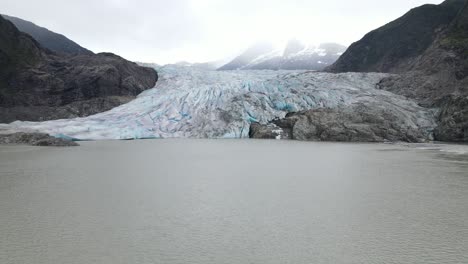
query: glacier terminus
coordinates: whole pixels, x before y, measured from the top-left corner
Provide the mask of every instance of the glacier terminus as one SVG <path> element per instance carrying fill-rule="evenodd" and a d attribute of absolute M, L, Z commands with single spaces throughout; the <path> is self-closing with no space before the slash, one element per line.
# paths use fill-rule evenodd
<path fill-rule="evenodd" d="M 106 112 L 100 113 L 89 117 L 38 122 L 17 121 L 0 127 L 4 131 L 34 131 L 47 133 L 57 137 L 63 137 L 81 140 L 171 138 L 241 138 L 248 137 L 250 124 L 254 122 L 265 124 L 275 119 L 285 117 L 287 113 L 320 108 L 334 108 L 369 102 L 376 103 L 383 102 L 398 111 L 409 125 L 430 131 L 434 126 L 433 111 L 419 106 L 413 101 L 386 91 L 378 89 L 378 83 L 390 74 L 378 73 L 343 73 L 337 74 L 308 71 L 282 71 L 256 70 L 242 71 L 212 71 L 174 65 L 157 68 L 160 78 L 155 87 L 140 94 L 135 100 Z"/>

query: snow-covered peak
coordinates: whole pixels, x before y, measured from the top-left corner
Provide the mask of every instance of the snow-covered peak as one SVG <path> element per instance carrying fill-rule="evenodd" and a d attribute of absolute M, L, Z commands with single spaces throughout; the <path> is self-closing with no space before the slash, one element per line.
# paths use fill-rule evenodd
<path fill-rule="evenodd" d="M 325 43 L 318 45 L 306 45 L 295 39 L 292 39 L 283 47 L 275 49 L 269 44 L 265 44 L 261 45 L 257 44 L 251 47 L 233 60 L 220 68 L 218 70 L 282 70 L 321 70 L 327 66 L 333 64 L 346 49 L 346 47 L 335 43 Z"/>
<path fill-rule="evenodd" d="M 275 49 L 268 53 L 259 55 L 258 57 L 254 59 L 248 64 L 244 67 L 241 68 L 247 68 L 250 66 L 267 61 L 272 59 L 275 58 L 281 57 L 282 51 L 281 49 Z"/>

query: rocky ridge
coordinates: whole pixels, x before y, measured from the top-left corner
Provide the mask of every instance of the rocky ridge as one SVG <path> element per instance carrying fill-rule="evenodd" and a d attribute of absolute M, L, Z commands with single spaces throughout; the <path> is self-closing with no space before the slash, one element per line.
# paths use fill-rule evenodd
<path fill-rule="evenodd" d="M 94 53 L 89 50 L 81 46 L 73 41 L 62 35 L 51 31 L 45 28 L 39 26 L 33 23 L 13 16 L 1 15 L 6 19 L 13 23 L 20 31 L 25 33 L 31 36 L 43 47 L 50 50 L 50 51 L 64 55 L 91 55 Z"/>

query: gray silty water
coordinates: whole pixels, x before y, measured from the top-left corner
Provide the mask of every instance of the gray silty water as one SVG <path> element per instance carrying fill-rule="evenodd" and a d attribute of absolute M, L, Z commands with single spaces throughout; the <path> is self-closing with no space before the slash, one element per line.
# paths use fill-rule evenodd
<path fill-rule="evenodd" d="M 355 263 L 468 263 L 468 157 L 463 155 L 447 154 L 432 149 L 420 150 L 403 146 L 376 144 L 346 144 L 242 140 L 151 140 L 147 141 L 131 141 L 85 142 L 78 148 L 44 148 L 20 146 L 0 146 L 0 263 L 73 263 L 139 263 Z"/>

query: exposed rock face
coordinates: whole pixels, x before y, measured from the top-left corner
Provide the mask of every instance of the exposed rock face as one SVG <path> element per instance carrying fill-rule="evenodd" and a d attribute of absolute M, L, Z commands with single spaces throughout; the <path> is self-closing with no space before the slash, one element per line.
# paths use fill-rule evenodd
<path fill-rule="evenodd" d="M 10 122 L 18 119 L 34 121 L 85 116 L 105 111 L 128 101 L 146 89 L 154 87 L 158 77 L 154 69 L 141 67 L 118 56 L 108 53 L 90 55 L 62 56 L 45 49 L 30 36 L 18 31 L 12 23 L 0 17 L 0 123 Z"/>
<path fill-rule="evenodd" d="M 286 118 L 273 121 L 271 124 L 264 125 L 256 124 L 252 124 L 250 134 L 251 138 L 289 139 L 313 141 L 335 141 L 358 142 L 383 142 L 387 141 L 424 142 L 432 140 L 431 131 L 421 126 L 418 122 L 402 109 L 397 106 L 393 106 L 385 102 L 379 103 L 360 103 L 342 107 L 334 108 L 323 108 L 288 114 Z"/>
<path fill-rule="evenodd" d="M 25 33 L 33 37 L 41 46 L 50 50 L 54 52 L 62 54 L 79 55 L 79 54 L 92 55 L 92 52 L 82 47 L 76 43 L 62 35 L 51 31 L 45 28 L 38 26 L 33 23 L 26 21 L 22 19 L 5 15 L 1 15 L 6 19 L 12 22 L 20 31 Z"/>
<path fill-rule="evenodd" d="M 6 91 L 8 96 L 0 97 L 1 105 L 5 107 L 22 106 L 63 106 L 78 101 L 91 99 L 106 96 L 135 96 L 145 90 L 154 86 L 157 76 L 152 69 L 140 67 L 115 55 L 107 53 L 102 53 L 92 56 L 82 55 L 70 57 L 61 57 L 49 53 L 35 68 L 21 69 L 8 79 L 10 89 L 14 88 L 14 91 Z"/>
<path fill-rule="evenodd" d="M 50 135 L 42 133 L 32 133 L 19 132 L 11 134 L 0 134 L 0 144 L 23 144 L 37 146 L 57 146 L 61 147 L 70 146 L 80 146 L 76 142 L 70 141 L 65 139 L 52 137 Z"/>
<path fill-rule="evenodd" d="M 293 139 L 292 135 L 290 134 L 292 130 L 292 125 L 286 124 L 288 125 L 282 125 L 281 127 L 276 124 L 278 122 L 286 122 L 291 121 L 288 119 L 280 119 L 282 120 L 277 119 L 271 123 L 264 125 L 257 123 L 253 123 L 250 125 L 249 136 L 250 138 L 261 139 Z M 292 122 L 297 120 L 291 120 Z"/>
<path fill-rule="evenodd" d="M 434 132 L 436 138 L 441 141 L 468 142 L 468 97 L 447 96 L 449 97 L 443 99 L 441 103 L 441 111 L 438 118 L 439 122 Z"/>
<path fill-rule="evenodd" d="M 39 121 L 46 120 L 67 119 L 77 117 L 83 117 L 109 110 L 115 107 L 129 102 L 135 98 L 132 96 L 108 96 L 104 97 L 95 98 L 83 101 L 78 101 L 62 106 L 26 106 L 4 107 L 0 107 L 0 119 L 4 122 L 9 122 L 19 120 Z"/>
<path fill-rule="evenodd" d="M 19 32 L 12 23 L 4 19 L 0 15 L 0 66 L 2 70 L 0 76 L 3 77 L 9 74 L 16 69 L 22 67 L 34 66 L 45 56 L 44 51 L 40 48 L 38 43 L 30 36 Z M 2 77 L 2 86 L 6 84 Z"/>

